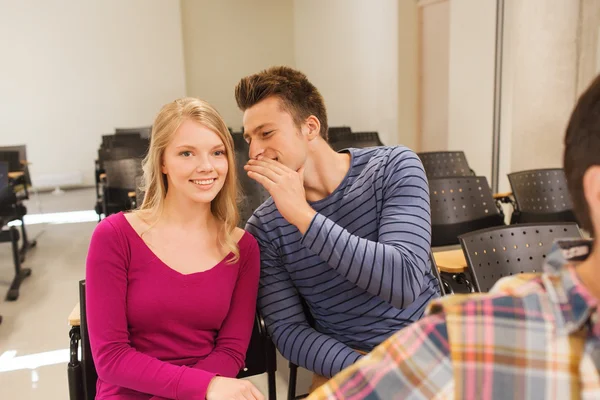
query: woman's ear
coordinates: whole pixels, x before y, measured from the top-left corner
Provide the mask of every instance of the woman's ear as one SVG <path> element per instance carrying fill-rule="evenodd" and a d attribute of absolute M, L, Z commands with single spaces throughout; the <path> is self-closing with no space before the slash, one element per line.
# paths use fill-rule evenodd
<path fill-rule="evenodd" d="M 167 169 L 164 160 L 164 154 L 160 157 L 161 167 L 161 172 L 166 175 L 167 173 Z"/>

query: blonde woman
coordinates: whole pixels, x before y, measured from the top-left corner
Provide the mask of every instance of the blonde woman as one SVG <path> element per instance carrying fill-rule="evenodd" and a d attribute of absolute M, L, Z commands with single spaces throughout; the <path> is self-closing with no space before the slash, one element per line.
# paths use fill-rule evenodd
<path fill-rule="evenodd" d="M 256 240 L 238 227 L 238 212 L 236 206 L 237 185 L 233 153 L 233 142 L 225 123 L 215 109 L 205 102 L 192 98 L 184 98 L 165 105 L 154 122 L 149 152 L 144 162 L 145 197 L 140 209 L 127 214 L 119 213 L 104 219 L 93 232 L 86 265 L 87 319 L 92 352 L 98 374 L 97 399 L 263 399 L 262 395 L 250 382 L 234 379 L 243 366 L 254 319 L 259 272 L 259 253 Z"/>

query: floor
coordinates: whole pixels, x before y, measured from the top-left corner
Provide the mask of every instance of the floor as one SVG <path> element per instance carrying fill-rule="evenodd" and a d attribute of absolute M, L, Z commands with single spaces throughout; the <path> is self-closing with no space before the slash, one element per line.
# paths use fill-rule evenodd
<path fill-rule="evenodd" d="M 56 194 L 52 193 L 33 194 L 28 204 L 27 232 L 31 239 L 37 239 L 37 247 L 27 254 L 27 258 L 23 266 L 32 270 L 32 275 L 22 284 L 19 300 L 12 302 L 3 300 L 13 276 L 13 266 L 9 243 L 0 244 L 0 315 L 4 316 L 0 328 L 0 399 L 39 400 L 64 400 L 69 398 L 67 379 L 68 347 L 69 343 L 67 318 L 78 299 L 78 281 L 84 278 L 84 265 L 90 237 L 96 223 L 92 208 L 95 196 L 94 189 L 79 189 Z M 277 390 L 279 399 L 285 399 L 287 394 L 288 369 L 286 361 L 278 354 Z M 300 369 L 298 376 L 298 393 L 305 393 L 310 381 L 311 373 Z M 265 394 L 267 393 L 267 376 L 248 378 Z"/>

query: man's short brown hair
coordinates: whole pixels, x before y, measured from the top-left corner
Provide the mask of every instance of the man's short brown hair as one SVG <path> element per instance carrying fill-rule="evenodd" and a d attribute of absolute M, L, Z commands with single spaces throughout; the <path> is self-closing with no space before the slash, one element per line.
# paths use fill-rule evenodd
<path fill-rule="evenodd" d="M 289 112 L 298 128 L 311 115 L 315 116 L 320 121 L 320 134 L 326 141 L 328 129 L 326 109 L 323 98 L 315 86 L 307 79 L 306 75 L 301 72 L 286 66 L 276 66 L 246 77 L 242 78 L 235 88 L 235 96 L 238 107 L 243 111 L 271 96 L 278 96 L 285 111 Z"/>
<path fill-rule="evenodd" d="M 598 76 L 580 97 L 570 119 L 565 136 L 564 168 L 570 194 L 577 219 L 582 228 L 594 235 L 594 230 L 588 205 L 584 194 L 583 179 L 586 172 L 591 166 L 600 165 L 600 76 Z"/>

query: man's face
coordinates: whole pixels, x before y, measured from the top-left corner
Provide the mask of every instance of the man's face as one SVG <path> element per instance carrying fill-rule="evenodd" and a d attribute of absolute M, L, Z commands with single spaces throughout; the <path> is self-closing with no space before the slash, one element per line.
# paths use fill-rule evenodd
<path fill-rule="evenodd" d="M 277 161 L 297 172 L 303 166 L 306 161 L 308 146 L 308 139 L 295 124 L 290 113 L 283 109 L 280 100 L 277 96 L 270 96 L 246 110 L 243 117 L 244 136 L 249 145 L 249 158 L 254 159 L 269 158 Z"/>

